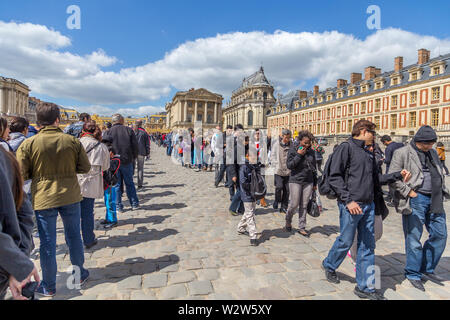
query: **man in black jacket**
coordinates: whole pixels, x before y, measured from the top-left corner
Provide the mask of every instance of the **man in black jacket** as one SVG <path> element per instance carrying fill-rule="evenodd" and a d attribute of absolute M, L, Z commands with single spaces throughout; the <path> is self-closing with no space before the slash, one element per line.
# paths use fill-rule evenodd
<path fill-rule="evenodd" d="M 107 131 L 103 139 L 111 142 L 118 155 L 120 155 L 121 165 L 118 173 L 119 181 L 117 187 L 116 205 L 119 212 L 124 212 L 124 208 L 122 202 L 122 193 L 121 189 L 122 179 L 126 187 L 126 192 L 133 210 L 139 209 L 139 203 L 133 179 L 133 164 L 134 160 L 138 155 L 138 143 L 134 131 L 130 128 L 124 125 L 124 120 L 123 116 L 119 114 L 115 114 L 112 118 L 113 125 L 111 129 Z"/>
<path fill-rule="evenodd" d="M 358 231 L 356 277 L 357 286 L 354 291 L 358 297 L 376 300 L 385 300 L 382 294 L 376 291 L 373 284 L 374 280 L 373 273 L 375 269 L 375 257 L 374 253 L 375 247 L 374 229 L 375 211 L 375 195 L 379 196 L 382 192 L 378 179 L 378 172 L 374 157 L 369 148 L 373 141 L 376 133 L 374 124 L 366 120 L 362 120 L 357 122 L 353 128 L 352 137 L 347 142 L 342 144 L 335 150 L 331 160 L 329 176 L 329 184 L 335 191 L 338 197 L 338 204 L 340 212 L 340 227 L 341 233 L 335 242 L 328 255 L 322 264 L 328 281 L 336 284 L 340 282 L 335 271 L 341 265 L 353 243 L 356 231 Z"/>
<path fill-rule="evenodd" d="M 138 120 L 135 124 L 135 133 L 138 146 L 138 155 L 134 162 L 137 167 L 137 171 L 138 189 L 139 190 L 143 187 L 144 173 L 144 164 L 145 158 L 150 155 L 150 142 L 149 137 L 146 131 L 142 127 L 142 121 Z"/>
<path fill-rule="evenodd" d="M 33 247 L 32 233 L 33 227 L 33 210 L 27 196 L 25 195 L 21 209 L 17 212 L 13 191 L 13 187 L 14 181 L 13 176 L 14 172 L 10 157 L 0 147 L 0 181 L 2 182 L 0 186 L 0 301 L 4 298 L 7 288 L 9 287 L 14 299 L 21 300 L 27 300 L 21 294 L 23 286 L 30 282 L 32 277 L 38 282 L 40 281 L 37 269 L 34 265 L 29 256 Z"/>
<path fill-rule="evenodd" d="M 233 190 L 234 195 L 231 198 L 231 204 L 229 210 L 232 216 L 236 216 L 244 211 L 244 206 L 241 197 L 239 177 L 239 171 L 240 165 L 245 164 L 245 133 L 241 124 L 237 124 L 234 129 L 234 136 L 227 136 L 226 165 L 227 174 L 230 191 L 230 197 Z M 234 189 L 236 192 L 234 193 Z"/>

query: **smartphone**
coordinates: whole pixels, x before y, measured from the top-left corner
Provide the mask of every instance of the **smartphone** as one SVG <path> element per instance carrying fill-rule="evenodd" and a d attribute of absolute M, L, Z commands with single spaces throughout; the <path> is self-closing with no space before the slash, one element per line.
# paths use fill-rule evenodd
<path fill-rule="evenodd" d="M 34 299 L 35 292 L 39 284 L 38 282 L 29 282 L 29 283 L 25 285 L 25 286 L 22 290 L 22 296 L 27 298 L 31 300 L 35 300 Z"/>
<path fill-rule="evenodd" d="M 301 151 L 305 148 L 302 146 L 300 146 L 298 150 L 299 151 Z"/>

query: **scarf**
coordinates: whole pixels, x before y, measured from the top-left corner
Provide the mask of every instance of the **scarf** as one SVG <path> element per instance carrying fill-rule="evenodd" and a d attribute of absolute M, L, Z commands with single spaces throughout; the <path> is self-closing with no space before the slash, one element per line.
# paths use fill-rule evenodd
<path fill-rule="evenodd" d="M 431 152 L 424 152 L 418 149 L 414 141 L 415 140 L 411 141 L 411 146 L 415 149 L 417 153 L 423 168 L 427 168 L 430 172 L 431 176 L 432 188 L 431 200 L 431 204 L 430 213 L 441 213 L 445 212 L 443 205 L 442 179 L 442 177 L 437 169 L 437 165 L 432 157 Z"/>

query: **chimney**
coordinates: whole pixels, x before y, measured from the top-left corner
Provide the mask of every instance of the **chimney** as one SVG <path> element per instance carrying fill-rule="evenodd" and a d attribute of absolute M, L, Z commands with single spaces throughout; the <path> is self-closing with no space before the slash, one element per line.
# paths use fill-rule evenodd
<path fill-rule="evenodd" d="M 418 64 L 421 65 L 426 63 L 429 62 L 430 58 L 430 51 L 425 49 L 421 49 L 419 50 L 418 51 Z"/>
<path fill-rule="evenodd" d="M 347 80 L 342 79 L 338 79 L 337 82 L 337 87 L 340 88 L 341 88 L 347 85 Z"/>
<path fill-rule="evenodd" d="M 319 86 L 315 85 L 317 86 L 314 86 L 314 96 L 317 96 L 319 93 Z"/>
<path fill-rule="evenodd" d="M 360 73 L 351 73 L 351 83 L 354 84 L 361 81 L 362 79 L 362 74 Z"/>
<path fill-rule="evenodd" d="M 375 71 L 375 77 L 380 75 L 381 73 L 381 68 L 376 68 Z"/>
<path fill-rule="evenodd" d="M 300 91 L 299 94 L 299 98 L 302 99 L 307 98 L 307 91 Z"/>
<path fill-rule="evenodd" d="M 376 68 L 372 66 L 370 66 L 365 69 L 365 80 L 369 80 L 375 78 L 375 76 Z"/>
<path fill-rule="evenodd" d="M 395 72 L 400 72 L 401 69 L 403 69 L 403 57 L 399 56 L 400 57 L 396 57 L 395 60 L 394 68 Z"/>

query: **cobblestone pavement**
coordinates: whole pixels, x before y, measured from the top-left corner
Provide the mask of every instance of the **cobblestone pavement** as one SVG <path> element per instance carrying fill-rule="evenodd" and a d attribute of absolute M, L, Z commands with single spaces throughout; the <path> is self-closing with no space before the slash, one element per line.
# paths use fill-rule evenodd
<path fill-rule="evenodd" d="M 327 282 L 320 265 L 331 247 L 339 232 L 338 213 L 335 201 L 324 200 L 325 212 L 320 218 L 315 219 L 308 216 L 308 228 L 312 233 L 311 238 L 307 239 L 295 233 L 284 232 L 284 215 L 271 209 L 257 208 L 256 224 L 261 234 L 262 243 L 257 247 L 250 247 L 248 237 L 238 235 L 235 229 L 241 217 L 233 217 L 228 213 L 229 199 L 228 190 L 223 187 L 215 188 L 213 184 L 214 173 L 198 172 L 173 164 L 160 147 L 153 146 L 151 161 L 146 163 L 145 188 L 139 194 L 142 209 L 119 214 L 120 226 L 110 231 L 96 230 L 99 241 L 97 246 L 85 252 L 86 266 L 90 272 L 90 280 L 79 290 L 69 290 L 66 285 L 70 261 L 61 223 L 59 220 L 57 256 L 59 273 L 56 299 L 261 299 L 358 299 L 352 292 L 355 286 L 354 268 L 347 257 L 338 271 L 342 284 L 336 285 Z M 377 243 L 376 263 L 382 270 L 381 288 L 388 299 L 450 299 L 450 245 L 446 250 L 436 272 L 449 280 L 442 286 L 429 282 L 425 284 L 427 292 L 423 293 L 413 288 L 402 276 L 405 258 L 401 218 L 391 207 L 391 213 L 385 222 L 383 238 Z M 95 211 L 96 221 L 104 218 L 104 206 L 102 201 L 97 201 Z M 268 200 L 270 205 L 274 200 L 273 177 L 268 177 L 269 193 Z M 39 252 L 32 255 L 39 267 Z M 298 219 L 294 216 L 294 228 Z"/>

